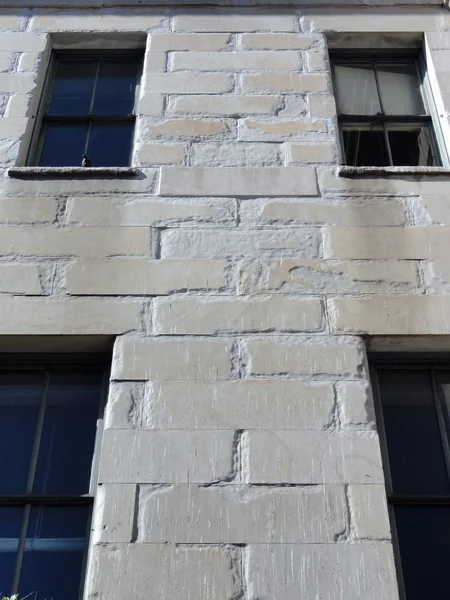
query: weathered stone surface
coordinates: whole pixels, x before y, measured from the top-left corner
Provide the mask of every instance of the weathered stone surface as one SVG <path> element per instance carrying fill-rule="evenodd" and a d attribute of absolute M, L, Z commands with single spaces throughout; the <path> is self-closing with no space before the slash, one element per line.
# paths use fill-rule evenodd
<path fill-rule="evenodd" d="M 277 96 L 249 96 L 227 95 L 192 95 L 190 96 L 178 96 L 174 98 L 170 112 L 188 114 L 199 114 L 231 116 L 239 114 L 273 114 L 280 101 Z"/>
<path fill-rule="evenodd" d="M 330 144 L 309 144 L 305 143 L 303 144 L 289 144 L 288 149 L 289 159 L 288 157 L 289 164 L 317 163 L 335 162 L 337 155 L 337 150 L 335 146 Z"/>
<path fill-rule="evenodd" d="M 282 488 L 272 487 L 266 488 L 232 484 L 224 486 L 201 487 L 192 485 L 153 486 L 141 486 L 139 508 L 139 542 L 214 543 L 218 544 L 229 543 L 331 543 L 345 529 L 347 518 L 346 501 L 343 486 L 305 486 Z"/>
<path fill-rule="evenodd" d="M 437 335 L 450 333 L 450 324 L 447 317 L 450 307 L 450 296 L 426 296 L 409 297 L 401 296 L 358 298 L 336 298 L 329 301 L 329 311 L 332 331 L 339 333 L 359 333 L 395 335 Z"/>
<path fill-rule="evenodd" d="M 281 73 L 260 73 L 258 74 L 246 74 L 242 76 L 242 83 L 244 93 L 263 90 L 268 91 L 279 92 L 322 92 L 328 90 L 328 81 L 325 74 Z"/>
<path fill-rule="evenodd" d="M 36 223 L 51 222 L 56 218 L 57 203 L 55 198 L 18 198 L 10 198 L 0 198 L 0 221 L 6 223 Z"/>
<path fill-rule="evenodd" d="M 145 127 L 145 137 L 191 137 L 216 135 L 225 133 L 227 130 L 226 125 L 223 121 L 215 120 L 191 119 L 174 119 Z"/>
<path fill-rule="evenodd" d="M 133 535 L 134 516 L 137 491 L 137 485 L 117 484 L 105 484 L 98 487 L 96 494 L 95 507 L 92 529 L 91 544 L 114 542 L 131 542 Z"/>
<path fill-rule="evenodd" d="M 446 225 L 450 225 L 450 208 L 447 195 L 443 195 L 441 196 L 423 196 L 421 199 L 421 204 L 426 211 L 430 219 L 433 223 Z"/>
<path fill-rule="evenodd" d="M 280 14 L 256 14 L 250 10 L 242 10 L 237 14 L 230 14 L 227 10 L 219 9 L 215 9 L 213 14 L 193 14 L 176 16 L 174 22 L 174 31 L 215 32 L 239 32 L 256 31 L 260 30 L 265 31 L 295 31 L 295 19 L 293 15 L 288 14 L 284 15 Z"/>
<path fill-rule="evenodd" d="M 311 135 L 317 137 L 327 133 L 327 125 L 320 121 L 314 121 L 295 119 L 289 120 L 285 120 L 278 118 L 269 120 L 255 119 L 245 119 L 240 122 L 239 127 L 239 139 L 246 141 L 277 141 L 303 139 L 308 139 Z"/>
<path fill-rule="evenodd" d="M 270 52 L 258 51 L 236 52 L 175 52 L 173 57 L 172 70 L 219 71 L 258 70 L 271 70 L 275 69 L 286 70 L 298 70 L 300 66 L 300 62 L 298 53 L 290 51 Z"/>
<path fill-rule="evenodd" d="M 154 33 L 149 36 L 149 44 L 150 50 L 167 51 L 183 50 L 200 51 L 212 51 L 223 50 L 227 47 L 230 37 L 228 33 L 218 34 L 207 34 L 199 33 L 195 34 L 163 33 Z"/>
<path fill-rule="evenodd" d="M 316 338 L 294 341 L 279 339 L 270 340 L 266 339 L 251 339 L 243 342 L 242 347 L 246 362 L 249 375 L 268 375 L 297 374 L 312 375 L 327 374 L 342 377 L 357 377 L 361 369 L 362 357 L 357 344 L 348 344 L 336 339 L 326 340 L 322 343 Z"/>
<path fill-rule="evenodd" d="M 183 164 L 186 156 L 186 149 L 184 145 L 180 144 L 149 144 L 142 144 L 137 151 L 135 156 L 138 163 L 146 165 L 161 164 Z"/>
<path fill-rule="evenodd" d="M 190 168 L 162 167 L 160 194 L 168 196 L 184 195 L 189 196 L 207 195 L 212 196 L 259 196 L 263 195 L 290 196 L 312 196 L 317 195 L 317 187 L 314 169 L 305 167 L 279 167 L 238 169 L 230 168 Z"/>
<path fill-rule="evenodd" d="M 343 428 L 360 429 L 370 429 L 375 428 L 375 418 L 373 401 L 369 384 L 365 381 L 358 382 L 356 381 L 349 381 L 345 382 L 338 382 L 336 385 L 336 390 L 339 409 L 339 420 Z"/>
<path fill-rule="evenodd" d="M 231 342 L 215 340 L 202 340 L 176 339 L 160 340 L 132 338 L 117 339 L 111 378 L 139 380 L 154 379 L 195 380 L 200 379 L 213 380 L 228 379 L 230 375 L 231 363 L 230 358 Z"/>
<path fill-rule="evenodd" d="M 281 144 L 239 143 L 196 143 L 191 146 L 191 164 L 195 166 L 247 167 L 266 165 L 271 166 L 281 163 Z"/>
<path fill-rule="evenodd" d="M 152 93 L 183 94 L 211 94 L 231 92 L 234 86 L 234 82 L 231 76 L 226 74 L 209 74 L 201 73 L 187 72 L 185 73 L 146 73 L 144 80 L 144 88 L 148 91 Z"/>
<path fill-rule="evenodd" d="M 164 483 L 209 483 L 228 478 L 233 468 L 233 449 L 234 431 L 142 431 L 108 429 L 104 433 L 99 479 L 100 483 L 138 483 L 143 482 Z"/>
<path fill-rule="evenodd" d="M 214 334 L 223 332 L 288 331 L 296 332 L 319 331 L 323 328 L 323 314 L 322 303 L 317 299 L 290 298 L 285 296 L 257 298 L 211 298 L 198 296 L 194 298 L 178 298 L 156 299 L 154 306 L 154 330 L 156 334 L 178 335 L 183 334 Z"/>
<path fill-rule="evenodd" d="M 350 512 L 351 534 L 353 539 L 362 540 L 390 540 L 390 528 L 386 497 L 386 490 L 384 485 L 350 485 L 348 488 L 348 496 Z"/>
<path fill-rule="evenodd" d="M 335 101 L 334 96 L 325 94 L 312 94 L 308 96 L 309 114 L 311 118 L 330 118 L 336 116 L 336 105 Z"/>
<path fill-rule="evenodd" d="M 333 432 L 305 431 L 262 431 L 252 430 L 244 433 L 241 446 L 245 448 L 244 471 L 243 480 L 248 483 L 258 483 L 273 484 L 282 483 L 305 484 L 340 483 L 384 483 L 378 437 L 373 433 L 364 437 Z"/>
<path fill-rule="evenodd" d="M 18 32 L 12 32 L 2 31 L 2 34 L 0 42 L 0 51 L 21 52 L 40 52 L 45 49 L 47 42 L 46 36 L 38 35 L 32 33 Z"/>
<path fill-rule="evenodd" d="M 252 600 L 259 598 L 279 598 L 285 600 L 294 600 L 310 598 L 312 592 L 318 598 L 330 600 L 361 600 L 378 600 L 382 598 L 398 600 L 398 592 L 394 559 L 391 543 L 365 543 L 357 544 L 267 545 L 251 545 L 248 549 L 248 593 Z"/>
<path fill-rule="evenodd" d="M 240 44 L 243 49 L 276 49 L 283 50 L 294 49 L 301 50 L 308 49 L 313 43 L 317 39 L 311 36 L 288 33 L 243 33 L 240 38 Z"/>
<path fill-rule="evenodd" d="M 179 260 L 118 259 L 114 260 L 79 260 L 73 262 L 66 268 L 66 288 L 68 293 L 78 295 L 128 295 L 132 294 L 143 295 L 162 295 L 177 291 L 201 289 L 216 289 L 225 285 L 225 270 L 228 264 L 224 261 L 214 260 Z"/>
<path fill-rule="evenodd" d="M 0 262 L 0 292 L 5 293 L 32 295 L 40 295 L 45 293 L 43 282 L 41 284 L 41 277 L 45 277 L 45 270 L 39 268 L 39 264 L 21 263 Z"/>
<path fill-rule="evenodd" d="M 152 384 L 148 382 L 136 381 L 111 381 L 109 388 L 108 397 L 105 408 L 104 415 L 104 429 L 143 429 L 152 427 L 151 404 L 151 395 L 153 391 Z"/>

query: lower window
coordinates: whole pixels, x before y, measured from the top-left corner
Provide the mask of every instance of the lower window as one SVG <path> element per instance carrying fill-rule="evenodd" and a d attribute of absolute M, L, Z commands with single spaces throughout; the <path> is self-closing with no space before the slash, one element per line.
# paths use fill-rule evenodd
<path fill-rule="evenodd" d="M 448 598 L 448 559 L 450 555 L 450 454 L 449 450 L 450 380 L 450 363 L 436 362 L 422 360 L 418 363 L 376 360 L 372 361 L 371 375 L 376 398 L 377 420 L 384 453 L 384 465 L 393 539 L 397 554 L 397 566 L 401 598 L 409 600 L 443 600 Z"/>
<path fill-rule="evenodd" d="M 6 360 L 0 361 L 0 418 L 2 425 L 2 459 L 0 463 L 0 596 L 18 593 L 20 598 L 29 597 L 35 600 L 79 600 L 82 595 L 84 567 L 86 560 L 93 500 L 92 488 L 94 448 L 96 444 L 98 420 L 102 412 L 105 371 L 104 362 L 92 357 L 88 362 L 68 359 L 60 360 L 13 362 Z"/>

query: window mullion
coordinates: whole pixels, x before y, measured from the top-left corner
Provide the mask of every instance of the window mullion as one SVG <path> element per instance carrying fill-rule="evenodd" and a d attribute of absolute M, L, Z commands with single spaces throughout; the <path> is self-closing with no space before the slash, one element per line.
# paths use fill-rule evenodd
<path fill-rule="evenodd" d="M 26 494 L 31 494 L 33 490 L 34 479 L 36 470 L 40 445 L 42 436 L 43 426 L 50 382 L 50 373 L 48 370 L 45 375 L 44 388 L 39 411 L 37 424 L 31 459 L 26 488 Z"/>
<path fill-rule="evenodd" d="M 392 154 L 390 146 L 388 134 L 386 125 L 386 121 L 383 121 L 382 124 L 384 137 L 388 156 L 389 164 L 390 166 L 394 166 L 393 161 Z"/>
<path fill-rule="evenodd" d="M 434 368 L 430 370 L 430 374 L 432 385 L 432 389 L 436 410 L 444 453 L 448 476 L 450 482 L 450 448 L 446 423 L 441 397 L 436 381 L 435 374 L 435 370 Z"/>
<path fill-rule="evenodd" d="M 31 505 L 27 504 L 24 508 L 24 512 L 22 520 L 22 525 L 18 542 L 18 546 L 16 554 L 16 559 L 12 583 L 11 596 L 18 593 L 18 589 L 25 548 L 27 532 L 28 528 L 31 509 Z"/>

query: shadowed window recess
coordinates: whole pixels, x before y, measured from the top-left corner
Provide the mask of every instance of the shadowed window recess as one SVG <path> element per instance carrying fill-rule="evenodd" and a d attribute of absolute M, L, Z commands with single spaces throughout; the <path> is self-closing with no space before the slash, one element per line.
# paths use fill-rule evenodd
<path fill-rule="evenodd" d="M 89 537 L 94 484 L 96 476 L 93 460 L 101 416 L 105 373 L 104 366 L 93 359 L 90 364 L 39 364 L 0 370 L 0 417 L 3 425 L 2 456 L 0 465 L 0 593 L 8 596 L 15 593 L 38 600 L 79 600 L 82 596 L 82 581 Z"/>
<path fill-rule="evenodd" d="M 135 123 L 135 107 L 141 70 L 142 57 L 141 53 L 120 52 L 115 54 L 94 56 L 89 54 L 82 56 L 78 55 L 56 54 L 50 68 L 47 84 L 47 91 L 41 111 L 41 121 L 33 150 L 31 164 L 56 167 L 69 166 L 117 167 L 130 165 L 131 154 Z"/>
<path fill-rule="evenodd" d="M 377 403 L 377 421 L 384 452 L 384 466 L 393 540 L 397 555 L 397 567 L 401 600 L 448 599 L 447 566 L 450 553 L 450 454 L 449 450 L 450 382 L 450 364 L 378 362 L 374 359 L 371 375 Z"/>
<path fill-rule="evenodd" d="M 346 164 L 352 166 L 440 166 L 441 161 L 433 129 L 431 100 L 422 60 L 415 56 L 370 56 L 362 54 L 358 57 L 337 55 L 333 60 L 333 69 L 342 147 Z"/>

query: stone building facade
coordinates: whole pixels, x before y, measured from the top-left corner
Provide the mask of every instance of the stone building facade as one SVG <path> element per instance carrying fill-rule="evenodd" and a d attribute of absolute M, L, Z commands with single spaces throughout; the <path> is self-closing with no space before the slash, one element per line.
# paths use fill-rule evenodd
<path fill-rule="evenodd" d="M 381 454 L 369 373 L 368 352 L 444 352 L 450 348 L 450 235 L 449 176 L 444 153 L 450 142 L 450 11 L 439 2 L 339 1 L 239 6 L 162 6 L 136 0 L 10 0 L 0 2 L 0 221 L 0 343 L 3 356 L 46 353 L 110 354 L 111 369 L 83 597 L 90 600 L 320 600 L 397 600 L 398 590 Z M 367 48 L 423 50 L 443 143 L 443 167 L 344 169 L 329 57 L 330 50 Z M 131 168 L 33 167 L 28 159 L 52 51 L 104 50 L 140 48 L 144 54 Z"/>

